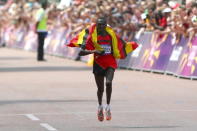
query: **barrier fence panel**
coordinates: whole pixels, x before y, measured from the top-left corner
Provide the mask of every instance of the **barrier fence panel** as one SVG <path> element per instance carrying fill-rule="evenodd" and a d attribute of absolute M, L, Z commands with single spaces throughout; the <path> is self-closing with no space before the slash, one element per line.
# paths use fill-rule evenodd
<path fill-rule="evenodd" d="M 179 65 L 177 69 L 177 73 L 176 74 L 182 77 L 197 78 L 197 68 L 196 70 L 197 66 L 197 36 L 195 37 L 194 37 L 192 41 L 188 43 L 187 44 L 187 45 L 180 60 Z"/>
<path fill-rule="evenodd" d="M 19 28 L 14 31 L 13 32 L 14 34 L 12 35 L 13 39 L 12 43 L 13 41 L 12 45 L 16 47 L 17 48 L 24 49 L 25 42 L 24 44 L 25 41 L 24 40 L 28 31 L 24 28 Z"/>
<path fill-rule="evenodd" d="M 128 68 L 135 69 L 141 69 L 138 67 L 140 64 L 139 58 L 143 55 L 143 50 L 145 49 L 144 46 L 146 46 L 141 43 L 139 43 L 138 48 L 131 53 L 131 60 L 129 62 Z"/>
<path fill-rule="evenodd" d="M 179 41 L 174 41 L 173 43 L 173 37 L 172 40 L 172 44 L 174 44 L 173 50 L 171 54 L 170 58 L 168 62 L 168 64 L 165 71 L 167 74 L 176 74 L 177 72 L 177 67 L 179 66 L 180 60 L 183 54 L 185 48 L 188 41 L 189 40 L 184 37 L 182 35 L 181 38 Z"/>
<path fill-rule="evenodd" d="M 169 41 L 169 38 L 170 36 L 166 34 L 165 35 L 161 35 L 159 34 L 153 33 L 151 37 L 151 40 L 149 45 L 144 52 L 144 53 L 141 59 L 142 68 L 148 70 L 152 70 L 163 71 L 164 65 L 162 64 L 165 64 L 166 60 L 162 61 L 161 60 L 162 58 L 161 51 L 162 53 L 161 49 L 163 46 L 163 44 L 165 48 L 166 40 Z M 165 57 L 164 58 L 165 60 Z"/>
<path fill-rule="evenodd" d="M 46 52 L 47 53 L 52 55 L 61 56 L 71 59 L 76 59 L 78 56 L 79 49 L 75 48 L 68 48 L 66 45 L 68 39 L 71 39 L 67 37 L 66 37 L 69 32 L 69 31 L 64 28 L 58 27 L 60 28 L 55 28 L 52 30 L 51 31 L 48 35 L 45 40 L 45 43 L 44 48 Z"/>
<path fill-rule="evenodd" d="M 118 64 L 118 67 L 121 68 L 129 68 L 129 64 L 132 59 L 131 58 L 131 54 L 133 53 L 129 54 L 128 55 L 125 59 L 117 60 Z"/>
<path fill-rule="evenodd" d="M 11 36 L 13 35 L 11 27 L 9 27 L 5 29 L 4 32 L 5 36 L 4 40 L 6 44 L 7 47 L 12 47 L 12 37 Z"/>
<path fill-rule="evenodd" d="M 171 55 L 173 48 L 174 44 L 173 46 L 171 42 L 172 36 L 170 35 L 165 35 L 161 37 L 165 37 L 160 39 L 162 40 L 160 41 L 156 41 L 155 39 L 154 43 L 155 42 L 154 46 L 155 45 L 152 49 L 154 48 L 154 53 L 153 53 L 155 57 L 155 60 L 151 68 L 151 70 L 161 72 L 165 72 L 167 66 L 169 61 L 169 59 Z"/>
<path fill-rule="evenodd" d="M 131 56 L 131 60 L 129 64 L 129 68 L 137 69 L 142 70 L 146 69 L 146 70 L 149 68 L 144 68 L 143 64 L 144 66 L 143 60 L 144 62 L 144 57 L 148 54 L 148 50 L 147 49 L 151 47 L 151 43 L 150 45 L 151 41 L 152 33 L 148 32 L 143 34 L 142 34 L 140 38 L 137 42 L 138 44 L 139 42 L 139 47 L 133 52 Z"/>
<path fill-rule="evenodd" d="M 59 56 L 63 56 L 63 48 L 65 48 L 65 46 L 66 36 L 65 38 L 67 31 L 63 28 L 59 28 L 52 30 L 51 33 L 48 33 L 47 38 L 46 36 L 44 48 L 47 53 L 50 54 Z"/>
<path fill-rule="evenodd" d="M 30 51 L 36 51 L 37 49 L 37 45 L 38 47 L 37 42 L 37 34 L 35 34 L 35 32 L 31 30 L 29 30 L 26 35 L 24 41 L 24 49 Z"/>
<path fill-rule="evenodd" d="M 140 65 L 141 66 L 139 59 L 143 54 L 143 52 L 149 45 L 150 42 L 149 42 L 152 35 L 153 34 L 149 32 L 145 32 L 145 33 L 141 35 L 141 37 L 137 42 L 139 45 L 137 49 L 131 53 L 124 59 L 117 60 L 118 64 L 119 69 L 120 68 L 133 69 L 141 69 Z"/>

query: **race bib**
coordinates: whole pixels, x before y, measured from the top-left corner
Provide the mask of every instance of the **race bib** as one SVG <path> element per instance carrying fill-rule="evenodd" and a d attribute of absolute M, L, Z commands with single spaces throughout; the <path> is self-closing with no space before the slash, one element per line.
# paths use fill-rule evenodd
<path fill-rule="evenodd" d="M 106 55 L 107 54 L 111 54 L 111 45 L 101 45 L 101 46 L 104 50 Z"/>

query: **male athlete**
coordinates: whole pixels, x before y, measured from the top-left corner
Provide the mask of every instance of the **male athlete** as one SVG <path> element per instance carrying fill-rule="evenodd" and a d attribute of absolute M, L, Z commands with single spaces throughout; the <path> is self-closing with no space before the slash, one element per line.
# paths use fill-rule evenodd
<path fill-rule="evenodd" d="M 90 54 L 94 54 L 93 72 L 95 79 L 97 87 L 97 91 L 98 103 L 98 105 L 99 103 L 97 116 L 99 121 L 103 121 L 104 119 L 104 107 L 102 103 L 102 99 L 104 90 L 104 84 L 105 84 L 106 88 L 107 105 L 105 107 L 105 112 L 106 120 L 111 120 L 111 114 L 110 103 L 112 91 L 112 82 L 114 75 L 115 70 L 117 66 L 116 58 L 121 59 L 125 58 L 127 54 L 134 50 L 138 46 L 136 42 L 130 43 L 128 44 L 119 38 L 115 33 L 111 27 L 107 26 L 107 22 L 105 18 L 101 17 L 102 18 L 98 18 L 96 24 L 95 24 L 88 29 L 84 29 L 82 32 L 80 32 L 78 36 L 71 40 L 70 44 L 67 46 L 74 47 L 81 47 L 81 49 L 79 55 L 82 56 Z M 104 79 L 106 79 L 105 83 L 104 82 Z"/>
<path fill-rule="evenodd" d="M 107 25 L 107 23 L 105 19 L 103 18 L 99 18 L 101 19 L 98 19 L 96 24 L 98 39 L 98 44 L 105 50 L 101 51 L 95 50 L 89 51 L 91 50 L 86 50 L 82 47 L 80 52 L 79 55 L 85 55 L 89 54 L 94 53 L 94 58 L 93 71 L 94 75 L 98 90 L 97 89 L 98 105 L 99 103 L 98 110 L 98 120 L 103 121 L 104 119 L 103 109 L 102 100 L 104 89 L 104 78 L 106 78 L 106 83 L 105 81 L 106 89 L 107 104 L 105 108 L 106 114 L 106 120 L 111 120 L 110 103 L 112 91 L 112 82 L 114 74 L 114 72 L 117 67 L 116 59 L 115 58 L 112 54 L 112 49 L 111 36 L 107 33 L 105 29 Z"/>

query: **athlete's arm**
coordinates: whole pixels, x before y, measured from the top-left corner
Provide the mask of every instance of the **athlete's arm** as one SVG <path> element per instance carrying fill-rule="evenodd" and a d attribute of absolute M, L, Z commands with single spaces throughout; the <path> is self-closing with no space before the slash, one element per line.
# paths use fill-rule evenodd
<path fill-rule="evenodd" d="M 88 55 L 94 53 L 94 50 L 88 50 L 80 49 L 79 56 L 83 56 Z"/>
<path fill-rule="evenodd" d="M 104 53 L 104 51 L 92 50 L 80 49 L 79 55 L 82 56 L 83 56 L 95 53 L 101 55 L 105 54 Z"/>

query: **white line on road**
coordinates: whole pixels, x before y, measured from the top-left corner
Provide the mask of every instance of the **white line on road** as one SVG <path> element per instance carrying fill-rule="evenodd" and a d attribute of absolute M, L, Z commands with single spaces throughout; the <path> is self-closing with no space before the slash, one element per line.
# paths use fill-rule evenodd
<path fill-rule="evenodd" d="M 50 131 L 57 131 L 57 130 L 48 124 L 46 123 L 40 123 L 40 125 Z"/>
<path fill-rule="evenodd" d="M 142 111 L 138 110 L 131 110 L 129 111 L 125 110 L 121 110 L 119 111 L 112 111 L 115 113 L 163 113 L 178 112 L 197 112 L 197 110 L 140 110 Z M 76 112 L 69 111 L 65 112 L 58 112 L 60 113 L 56 112 L 52 112 L 44 113 L 38 112 L 31 113 L 29 114 L 43 115 L 60 115 L 71 114 L 75 114 L 73 115 L 78 114 L 95 114 L 95 112 Z M 25 116 L 23 115 L 27 116 L 28 114 L 0 114 L 0 117 L 9 116 L 11 117 L 16 116 Z"/>
<path fill-rule="evenodd" d="M 33 121 L 38 121 L 41 120 L 32 114 L 26 114 L 24 115 Z"/>

